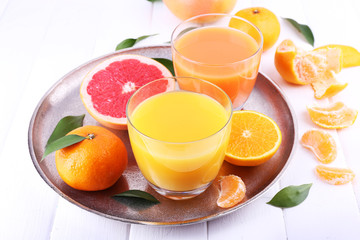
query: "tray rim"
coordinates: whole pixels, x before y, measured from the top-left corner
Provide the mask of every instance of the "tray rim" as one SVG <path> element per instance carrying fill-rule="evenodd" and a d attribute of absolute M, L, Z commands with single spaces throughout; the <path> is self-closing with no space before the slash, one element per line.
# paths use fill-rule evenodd
<path fill-rule="evenodd" d="M 128 48 L 105 54 L 90 60 L 69 71 L 54 83 L 43 95 L 36 106 L 29 122 L 28 135 L 28 148 L 34 166 L 38 173 L 51 189 L 52 189 L 63 198 L 75 205 L 89 212 L 114 220 L 126 223 L 135 224 L 157 226 L 180 226 L 194 224 L 213 220 L 236 211 L 239 209 L 248 205 L 264 194 L 277 182 L 278 182 L 288 167 L 295 153 L 298 140 L 298 125 L 296 115 L 294 110 L 285 94 L 278 84 L 265 74 L 259 71 L 258 74 L 263 76 L 278 92 L 285 102 L 289 110 L 293 120 L 294 132 L 294 142 L 291 148 L 290 154 L 286 162 L 275 178 L 261 191 L 245 202 L 235 206 L 236 207 L 229 208 L 221 212 L 203 217 L 177 222 L 156 222 L 137 220 L 123 218 L 104 213 L 90 208 L 76 201 L 59 190 L 48 178 L 41 168 L 35 154 L 32 136 L 33 134 L 33 127 L 39 110 L 46 98 L 62 81 L 75 72 L 84 67 L 94 62 L 113 56 L 113 55 L 125 53 L 131 51 L 154 48 L 170 48 L 170 45 L 167 44 L 144 46 Z"/>

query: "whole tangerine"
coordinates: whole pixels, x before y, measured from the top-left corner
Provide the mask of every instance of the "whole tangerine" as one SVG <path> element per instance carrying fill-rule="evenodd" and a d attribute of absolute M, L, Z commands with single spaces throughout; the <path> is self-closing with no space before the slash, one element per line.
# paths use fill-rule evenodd
<path fill-rule="evenodd" d="M 124 144 L 120 138 L 110 131 L 100 126 L 84 126 L 73 130 L 66 135 L 74 134 L 86 137 L 83 141 L 56 151 L 55 156 L 56 168 L 62 180 L 70 186 L 75 189 L 87 191 L 94 191 L 103 190 L 112 186 L 121 176 L 127 166 L 128 161 L 127 152 Z"/>
<path fill-rule="evenodd" d="M 257 27 L 258 27 L 262 34 L 264 39 L 263 48 L 264 51 L 271 48 L 276 42 L 279 37 L 280 33 L 280 24 L 277 17 L 274 13 L 267 9 L 262 7 L 253 7 L 251 8 L 247 8 L 239 11 L 234 15 L 245 19 L 252 23 Z M 240 29 L 242 27 L 236 25 L 242 23 L 238 21 L 234 21 L 230 23 L 230 27 L 234 27 Z"/>
<path fill-rule="evenodd" d="M 164 3 L 173 14 L 177 17 L 183 20 L 202 14 L 215 13 L 229 13 L 233 9 L 235 5 L 237 0 L 163 0 Z"/>

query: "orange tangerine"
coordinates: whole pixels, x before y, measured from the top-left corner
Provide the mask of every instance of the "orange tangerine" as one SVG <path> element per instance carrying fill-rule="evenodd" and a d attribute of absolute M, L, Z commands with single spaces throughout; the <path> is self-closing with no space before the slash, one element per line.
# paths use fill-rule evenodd
<path fill-rule="evenodd" d="M 163 0 L 164 3 L 171 12 L 177 17 L 183 20 L 202 14 L 215 13 L 229 13 L 233 9 L 235 5 L 237 0 Z"/>
<path fill-rule="evenodd" d="M 315 170 L 316 173 L 320 179 L 330 184 L 335 185 L 340 185 L 345 184 L 350 182 L 354 179 L 355 175 L 353 171 L 350 169 L 341 168 L 329 167 L 322 165 L 318 165 Z"/>
<path fill-rule="evenodd" d="M 276 42 L 280 34 L 280 24 L 277 17 L 274 13 L 267 9 L 263 7 L 253 7 L 249 8 L 243 9 L 234 14 L 237 16 L 245 19 L 249 21 L 259 28 L 263 36 L 263 50 L 265 51 L 273 46 Z M 229 24 L 230 27 L 234 27 L 238 29 L 242 29 L 241 22 L 234 19 Z M 246 33 L 246 29 L 244 29 Z M 251 33 L 248 34 L 252 35 Z"/>
<path fill-rule="evenodd" d="M 355 122 L 358 112 L 357 110 L 347 107 L 344 103 L 340 102 L 336 102 L 325 107 L 313 106 L 306 106 L 311 119 L 314 123 L 321 127 L 331 129 L 336 129 L 345 128 L 351 126 Z"/>
<path fill-rule="evenodd" d="M 239 203 L 244 199 L 246 191 L 246 187 L 244 183 L 241 178 L 235 175 L 229 175 L 222 178 L 220 183 L 221 189 L 220 194 L 217 200 L 217 205 L 222 208 L 229 208 L 234 206 Z"/>
<path fill-rule="evenodd" d="M 232 125 L 228 147 L 226 151 L 225 160 L 232 164 L 240 166 L 257 166 L 269 160 L 277 151 L 282 141 L 282 135 L 280 129 L 274 120 L 263 114 L 258 112 L 247 110 L 233 111 Z"/>
<path fill-rule="evenodd" d="M 315 97 L 319 99 L 332 96 L 343 90 L 347 85 L 347 83 L 341 83 L 336 80 L 335 73 L 341 72 L 342 64 L 342 50 L 335 48 L 325 48 L 306 52 L 301 49 L 297 48 L 291 40 L 284 40 L 278 47 L 275 54 L 274 62 L 277 70 L 284 80 L 291 83 L 304 85 L 307 84 L 311 84 L 315 92 Z"/>
<path fill-rule="evenodd" d="M 303 135 L 301 139 L 301 143 L 304 147 L 309 149 L 314 153 L 316 157 L 321 163 L 325 163 L 325 164 L 333 162 L 336 158 L 337 154 L 336 144 L 334 138 L 328 133 L 322 130 L 310 130 L 306 132 Z"/>
<path fill-rule="evenodd" d="M 100 126 L 84 126 L 73 130 L 66 135 L 74 134 L 89 138 L 80 142 L 61 149 L 55 152 L 55 157 L 56 167 L 59 174 L 63 181 L 73 188 L 86 191 L 94 191 L 103 190 L 112 186 L 120 177 L 127 166 L 128 161 L 127 152 L 124 144 L 120 138 L 110 131 Z"/>

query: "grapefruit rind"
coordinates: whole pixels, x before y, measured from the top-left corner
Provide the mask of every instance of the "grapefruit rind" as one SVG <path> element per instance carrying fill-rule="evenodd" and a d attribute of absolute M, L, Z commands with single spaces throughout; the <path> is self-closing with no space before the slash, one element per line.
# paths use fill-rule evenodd
<path fill-rule="evenodd" d="M 138 60 L 142 63 L 153 65 L 158 68 L 161 72 L 164 78 L 168 77 L 172 77 L 171 72 L 163 65 L 159 62 L 153 59 L 144 56 L 133 54 L 123 54 L 107 59 L 100 63 L 96 66 L 89 72 L 87 74 L 82 81 L 80 88 L 80 96 L 84 106 L 90 115 L 97 121 L 103 125 L 110 128 L 121 130 L 127 130 L 127 121 L 126 116 L 119 118 L 108 116 L 102 114 L 94 108 L 91 97 L 87 91 L 87 87 L 92 78 L 94 74 L 104 69 L 112 63 L 118 61 L 130 59 L 134 59 Z M 168 85 L 166 91 L 171 90 L 175 88 L 173 81 L 168 81 Z M 136 86 L 138 88 L 142 86 Z"/>

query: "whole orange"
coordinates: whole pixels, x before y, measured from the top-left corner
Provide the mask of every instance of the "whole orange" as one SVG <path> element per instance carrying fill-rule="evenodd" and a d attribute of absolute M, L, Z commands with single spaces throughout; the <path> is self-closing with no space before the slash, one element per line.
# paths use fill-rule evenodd
<path fill-rule="evenodd" d="M 56 165 L 58 173 L 65 183 L 74 188 L 79 190 L 90 191 L 94 191 L 103 190 L 113 185 L 120 177 L 124 171 L 128 162 L 127 151 L 124 144 L 120 138 L 110 131 L 100 126 L 85 126 L 75 129 L 67 134 L 76 134 L 87 138 L 80 142 L 56 151 L 55 156 Z"/>
<path fill-rule="evenodd" d="M 267 9 L 262 7 L 254 7 L 250 8 L 246 8 L 239 11 L 234 15 L 245 19 L 257 26 L 262 33 L 264 41 L 263 46 L 264 51 L 272 47 L 276 42 L 280 34 L 280 24 L 277 17 L 274 13 Z M 238 21 L 233 21 L 233 24 L 231 21 L 230 26 L 236 28 L 241 29 L 241 26 L 237 26 L 236 22 L 237 23 L 242 23 Z"/>
<path fill-rule="evenodd" d="M 162 0 L 168 8 L 174 15 L 183 20 L 184 20 L 197 15 L 211 13 L 229 13 L 233 9 L 235 5 L 237 0 Z"/>

